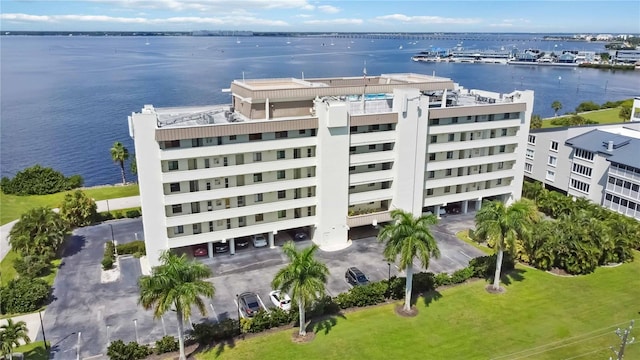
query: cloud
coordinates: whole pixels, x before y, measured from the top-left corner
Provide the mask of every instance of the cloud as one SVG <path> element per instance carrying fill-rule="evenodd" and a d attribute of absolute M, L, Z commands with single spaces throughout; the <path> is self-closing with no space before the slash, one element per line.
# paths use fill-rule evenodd
<path fill-rule="evenodd" d="M 379 16 L 374 18 L 374 20 L 386 22 L 391 21 L 407 23 L 426 24 L 474 24 L 482 22 L 480 19 L 468 18 L 451 18 L 436 16 L 409 16 L 402 14 L 391 14 L 389 15 Z"/>
<path fill-rule="evenodd" d="M 494 23 L 488 25 L 491 27 L 511 27 L 515 26 L 511 23 L 505 22 L 501 22 L 503 23 Z"/>
<path fill-rule="evenodd" d="M 322 12 L 330 14 L 334 14 L 339 12 L 342 11 L 338 8 L 330 5 L 319 5 L 321 6 L 317 6 L 317 9 Z"/>
<path fill-rule="evenodd" d="M 363 20 L 354 18 L 353 19 L 345 18 L 339 18 L 341 19 L 321 20 L 309 20 L 302 22 L 309 25 L 361 25 L 363 22 Z"/>
<path fill-rule="evenodd" d="M 309 4 L 307 0 L 243 0 L 239 1 L 219 0 L 83 0 L 90 2 L 107 4 L 111 7 L 142 8 L 147 9 L 182 11 L 199 11 L 203 12 L 214 11 L 219 11 L 244 10 L 249 9 L 253 10 L 268 9 L 294 9 L 311 10 L 316 9 L 314 5 Z"/>
<path fill-rule="evenodd" d="M 292 17 L 297 18 L 309 18 L 313 16 L 309 14 L 297 14 L 299 15 L 295 15 Z"/>
<path fill-rule="evenodd" d="M 264 19 L 249 16 L 235 16 L 213 17 L 173 17 L 167 18 L 121 17 L 86 15 L 41 15 L 18 14 L 0 14 L 0 19 L 9 21 L 51 23 L 74 22 L 118 23 L 125 24 L 163 24 L 167 23 L 202 24 L 231 25 L 240 23 L 253 25 L 276 26 L 282 27 L 290 25 L 285 21 Z"/>

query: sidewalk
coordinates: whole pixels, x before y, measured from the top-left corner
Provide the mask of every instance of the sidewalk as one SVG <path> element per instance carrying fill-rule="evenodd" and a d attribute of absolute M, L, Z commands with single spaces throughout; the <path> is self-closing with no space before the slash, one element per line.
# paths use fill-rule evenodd
<path fill-rule="evenodd" d="M 133 197 L 118 198 L 96 201 L 97 209 L 98 212 L 102 212 L 116 210 L 138 207 L 140 206 L 140 196 L 131 196 Z M 12 228 L 18 220 L 15 220 L 0 227 L 0 261 L 4 258 L 10 249 L 8 238 L 10 232 Z"/>

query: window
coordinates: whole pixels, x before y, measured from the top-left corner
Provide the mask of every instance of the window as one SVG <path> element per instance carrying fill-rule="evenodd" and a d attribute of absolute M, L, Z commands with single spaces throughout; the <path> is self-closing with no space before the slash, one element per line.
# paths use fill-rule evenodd
<path fill-rule="evenodd" d="M 501 145 L 499 148 L 499 152 L 502 153 L 504 153 L 506 149 L 506 146 L 505 145 Z"/>
<path fill-rule="evenodd" d="M 524 170 L 525 172 L 530 173 L 532 172 L 532 164 L 530 163 L 525 163 Z"/>
<path fill-rule="evenodd" d="M 197 180 L 193 180 L 189 182 L 190 192 L 195 192 L 199 191 L 199 184 Z"/>
<path fill-rule="evenodd" d="M 430 121 L 430 125 L 439 125 L 439 119 L 433 119 L 431 120 Z"/>
<path fill-rule="evenodd" d="M 213 209 L 213 202 L 211 201 L 207 201 L 207 207 L 208 211 L 212 211 Z"/>
<path fill-rule="evenodd" d="M 192 147 L 199 147 L 203 146 L 203 139 L 201 138 L 195 138 L 197 139 L 192 139 Z"/>
<path fill-rule="evenodd" d="M 180 188 L 180 183 L 171 183 L 170 186 L 170 192 L 177 192 L 181 191 Z"/>
<path fill-rule="evenodd" d="M 312 148 L 308 148 L 307 151 L 307 157 L 313 157 L 313 150 Z"/>
<path fill-rule="evenodd" d="M 497 179 L 496 181 L 496 185 L 501 185 L 502 183 L 502 179 Z"/>
<path fill-rule="evenodd" d="M 240 207 L 244 207 L 245 205 L 245 197 L 243 196 L 238 196 L 237 199 L 237 206 Z"/>
<path fill-rule="evenodd" d="M 264 220 L 263 218 L 263 214 L 255 214 L 255 222 L 260 222 Z"/>
<path fill-rule="evenodd" d="M 253 176 L 253 180 L 254 184 L 256 182 L 261 182 L 262 180 L 262 173 L 257 173 L 259 174 L 254 174 Z"/>
<path fill-rule="evenodd" d="M 369 150 L 374 150 L 376 149 L 376 145 L 374 144 L 370 145 L 368 147 Z"/>
<path fill-rule="evenodd" d="M 558 151 L 558 142 L 554 141 L 551 141 L 550 144 L 550 150 L 556 152 Z"/>
<path fill-rule="evenodd" d="M 229 140 L 233 141 L 237 139 L 237 136 L 235 135 L 230 135 L 229 138 Z"/>
<path fill-rule="evenodd" d="M 581 192 L 586 193 L 588 194 L 590 186 L 590 185 L 586 183 L 572 178 L 570 182 L 570 187 Z"/>
<path fill-rule="evenodd" d="M 180 226 L 176 226 L 174 229 L 174 233 L 177 234 L 183 234 L 184 232 L 184 228 L 181 224 Z"/>
<path fill-rule="evenodd" d="M 370 183 L 369 182 L 368 187 L 373 187 L 377 184 L 373 183 Z"/>
<path fill-rule="evenodd" d="M 261 193 L 259 194 L 255 194 L 254 197 L 254 202 L 262 202 L 263 200 L 263 194 Z"/>
<path fill-rule="evenodd" d="M 356 148 L 355 146 L 351 146 L 349 150 L 351 154 L 352 153 L 355 153 L 356 149 Z"/>
<path fill-rule="evenodd" d="M 503 169 L 504 167 L 504 162 L 499 162 L 497 168 L 499 169 Z"/>
<path fill-rule="evenodd" d="M 534 155 L 535 151 L 532 149 L 527 149 L 526 152 L 526 158 L 532 160 L 534 159 Z"/>
<path fill-rule="evenodd" d="M 207 181 L 206 184 L 206 190 L 211 190 L 211 182 Z"/>
<path fill-rule="evenodd" d="M 437 143 L 437 135 L 432 135 L 431 137 L 431 141 L 429 142 L 433 143 Z"/>
<path fill-rule="evenodd" d="M 278 171 L 277 172 L 277 179 L 283 179 L 285 178 L 286 174 L 285 170 L 280 170 Z"/>
<path fill-rule="evenodd" d="M 286 131 L 275 132 L 275 138 L 277 139 L 284 138 L 288 138 L 288 132 Z"/>
<path fill-rule="evenodd" d="M 434 153 L 430 153 L 429 156 L 429 160 L 434 161 L 436 158 L 436 154 Z"/>
<path fill-rule="evenodd" d="M 548 165 L 553 166 L 555 167 L 557 164 L 557 158 L 554 156 L 549 156 L 548 161 Z"/>
<path fill-rule="evenodd" d="M 277 153 L 277 159 L 284 159 L 285 157 L 285 150 L 278 150 Z"/>
<path fill-rule="evenodd" d="M 453 142 L 455 139 L 455 134 L 448 134 L 448 140 L 449 142 Z"/>
<path fill-rule="evenodd" d="M 210 160 L 209 158 L 205 158 L 204 161 L 204 167 L 206 168 L 210 168 Z"/>
<path fill-rule="evenodd" d="M 370 130 L 374 131 L 378 131 L 379 130 L 379 126 L 377 123 L 376 125 L 372 125 L 370 126 Z"/>
<path fill-rule="evenodd" d="M 433 195 L 433 189 L 427 189 L 427 195 L 429 196 Z"/>
<path fill-rule="evenodd" d="M 428 178 L 434 178 L 435 176 L 435 172 L 433 171 L 429 171 L 428 174 Z"/>
<path fill-rule="evenodd" d="M 209 232 L 213 232 L 214 230 L 214 225 L 213 221 L 209 221 L 208 226 L 209 224 Z"/>
<path fill-rule="evenodd" d="M 257 152 L 253 154 L 253 160 L 254 162 L 258 162 L 262 161 L 262 153 L 258 152 Z"/>
<path fill-rule="evenodd" d="M 179 165 L 178 161 L 169 161 L 168 164 L 168 170 L 171 171 L 177 170 L 179 169 Z"/>
<path fill-rule="evenodd" d="M 356 133 L 358 128 L 357 126 L 351 126 L 350 128 L 350 132 L 352 133 Z"/>
<path fill-rule="evenodd" d="M 374 169 L 376 168 L 376 164 L 369 164 L 368 167 L 370 169 Z"/>
<path fill-rule="evenodd" d="M 192 224 L 193 235 L 194 234 L 200 234 L 201 232 L 201 228 L 199 223 L 197 224 Z"/>
<path fill-rule="evenodd" d="M 278 218 L 286 218 L 287 216 L 287 211 L 285 210 L 281 210 L 279 211 L 278 212 Z"/>
<path fill-rule="evenodd" d="M 593 170 L 589 167 L 585 166 L 575 163 L 573 163 L 572 170 L 572 172 L 588 177 L 591 177 L 592 171 Z M 609 178 L 610 180 L 613 178 Z"/>
<path fill-rule="evenodd" d="M 451 189 L 451 187 L 449 186 L 445 186 L 444 188 L 444 192 L 447 193 L 449 193 Z"/>
<path fill-rule="evenodd" d="M 501 129 L 501 136 L 507 136 L 507 129 Z"/>
<path fill-rule="evenodd" d="M 354 166 L 350 166 L 349 169 L 349 171 L 355 171 L 356 167 Z"/>
<path fill-rule="evenodd" d="M 453 157 L 453 153 L 452 151 L 448 151 L 446 154 L 446 158 L 448 159 L 452 159 Z"/>
<path fill-rule="evenodd" d="M 452 169 L 446 169 L 446 176 L 451 176 L 452 173 Z"/>
<path fill-rule="evenodd" d="M 594 157 L 594 155 L 592 152 L 581 149 L 575 149 L 574 153 L 574 157 L 585 160 L 589 161 L 593 161 Z"/>
<path fill-rule="evenodd" d="M 547 170 L 546 175 L 546 179 L 552 181 L 556 180 L 555 179 L 555 171 L 549 170 Z"/>
<path fill-rule="evenodd" d="M 172 213 L 174 214 L 178 213 L 182 213 L 182 205 L 180 204 L 176 204 L 178 205 L 172 205 Z"/>
<path fill-rule="evenodd" d="M 451 121 L 452 124 L 457 124 L 458 122 L 458 117 L 453 117 Z"/>
<path fill-rule="evenodd" d="M 281 190 L 277 192 L 277 195 L 278 199 L 282 199 L 286 198 L 286 192 L 285 190 Z"/>
<path fill-rule="evenodd" d="M 294 158 L 296 159 L 301 158 L 301 149 L 294 149 Z"/>
<path fill-rule="evenodd" d="M 536 138 L 536 136 L 534 135 L 529 135 L 528 138 L 528 143 L 531 144 L 535 144 Z"/>
<path fill-rule="evenodd" d="M 253 134 L 249 134 L 249 140 L 252 141 L 257 140 L 261 140 L 262 138 L 262 134 L 260 133 L 255 133 Z"/>
<path fill-rule="evenodd" d="M 306 130 L 304 129 L 300 130 L 299 129 L 299 134 L 302 135 L 306 134 Z"/>

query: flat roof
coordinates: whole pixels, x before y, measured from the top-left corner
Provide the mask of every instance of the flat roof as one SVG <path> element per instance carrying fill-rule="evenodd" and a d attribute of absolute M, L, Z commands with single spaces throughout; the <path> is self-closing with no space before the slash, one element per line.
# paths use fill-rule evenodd
<path fill-rule="evenodd" d="M 640 132 L 635 130 L 620 127 L 617 132 L 612 129 L 603 130 L 595 129 L 585 133 L 566 140 L 566 144 L 576 148 L 582 149 L 606 156 L 608 161 L 640 168 L 640 159 L 637 154 L 640 152 Z M 611 141 L 612 151 L 607 150 Z M 628 136 L 625 134 L 631 134 L 635 136 Z"/>

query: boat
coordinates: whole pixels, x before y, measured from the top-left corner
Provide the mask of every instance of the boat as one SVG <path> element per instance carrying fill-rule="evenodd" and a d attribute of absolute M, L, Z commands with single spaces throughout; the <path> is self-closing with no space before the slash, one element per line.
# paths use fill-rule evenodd
<path fill-rule="evenodd" d="M 402 50 L 403 49 L 403 45 L 400 45 L 399 48 L 399 50 Z"/>

